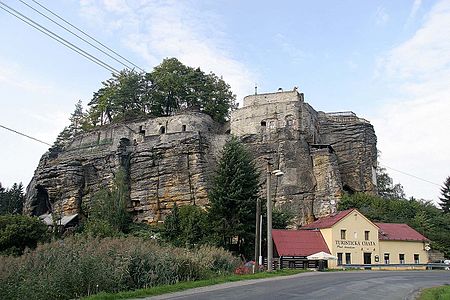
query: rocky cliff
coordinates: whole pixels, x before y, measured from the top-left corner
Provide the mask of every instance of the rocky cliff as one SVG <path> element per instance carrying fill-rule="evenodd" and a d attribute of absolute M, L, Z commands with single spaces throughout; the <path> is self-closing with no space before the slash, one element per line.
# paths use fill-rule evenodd
<path fill-rule="evenodd" d="M 163 220 L 174 204 L 205 206 L 208 202 L 208 192 L 214 170 L 222 148 L 230 134 L 226 127 L 215 123 L 208 115 L 191 112 L 178 115 L 104 126 L 78 136 L 62 151 L 54 151 L 44 154 L 27 189 L 25 210 L 28 214 L 39 215 L 55 210 L 67 215 L 82 213 L 96 191 L 111 184 L 116 173 L 122 167 L 129 177 L 130 193 L 129 209 L 137 222 L 155 223 Z M 329 114 L 316 111 L 304 101 L 303 95 L 295 91 L 289 92 L 248 96 L 244 100 L 244 107 L 233 112 L 230 122 L 231 134 L 239 137 L 248 147 L 261 171 L 261 183 L 265 183 L 268 165 L 271 170 L 280 169 L 285 174 L 280 177 L 272 176 L 270 184 L 275 207 L 289 211 L 294 215 L 292 226 L 303 224 L 313 219 L 334 212 L 343 192 L 377 192 L 373 174 L 376 163 L 376 136 L 370 123 L 351 113 Z M 265 184 L 262 184 L 261 196 L 265 197 Z"/>

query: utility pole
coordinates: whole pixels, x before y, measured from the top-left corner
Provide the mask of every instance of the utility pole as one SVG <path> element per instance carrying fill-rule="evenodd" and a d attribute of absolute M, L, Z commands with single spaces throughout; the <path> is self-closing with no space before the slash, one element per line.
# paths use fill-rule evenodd
<path fill-rule="evenodd" d="M 266 206 L 267 204 L 267 269 L 269 272 L 273 270 L 272 266 L 273 254 L 272 230 L 272 209 L 271 194 L 270 190 L 271 182 L 271 168 L 272 162 L 271 164 L 270 159 L 268 159 L 267 162 L 267 177 L 266 181 L 267 201 Z"/>
<path fill-rule="evenodd" d="M 276 178 L 285 174 L 279 169 L 272 171 L 272 164 L 271 159 L 267 156 L 267 177 L 266 181 L 267 201 L 266 206 L 267 204 L 267 271 L 273 271 L 272 261 L 273 263 L 273 251 L 272 230 L 272 211 L 271 190 L 271 175 L 274 174 Z"/>

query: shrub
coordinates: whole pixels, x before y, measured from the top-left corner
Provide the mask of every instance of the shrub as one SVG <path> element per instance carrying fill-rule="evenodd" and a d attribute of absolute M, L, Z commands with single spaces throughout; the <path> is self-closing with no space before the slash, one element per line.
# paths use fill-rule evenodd
<path fill-rule="evenodd" d="M 10 257 L 0 256 L 0 299 L 68 299 L 77 298 L 102 291 L 107 292 L 113 292 L 193 280 L 204 279 L 217 274 L 230 274 L 238 264 L 237 260 L 229 253 L 221 249 L 210 247 L 202 247 L 196 250 L 189 250 L 167 246 L 160 246 L 154 241 L 131 237 L 98 239 L 92 237 L 76 236 L 43 245 L 39 245 L 36 250 L 27 252 L 20 257 Z"/>
<path fill-rule="evenodd" d="M 20 215 L 0 215 L 0 254 L 7 254 L 18 255 L 22 254 L 25 248 L 35 248 L 38 242 L 45 241 L 48 239 L 47 226 L 36 217 L 32 217 Z"/>

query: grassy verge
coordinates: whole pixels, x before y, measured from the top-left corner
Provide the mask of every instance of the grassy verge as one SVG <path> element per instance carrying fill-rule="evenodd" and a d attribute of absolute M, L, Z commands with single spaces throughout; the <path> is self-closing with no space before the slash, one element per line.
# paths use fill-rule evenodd
<path fill-rule="evenodd" d="M 286 269 L 269 273 L 263 272 L 254 274 L 240 275 L 232 275 L 212 278 L 204 280 L 176 283 L 178 284 L 157 286 L 151 288 L 135 290 L 136 291 L 128 291 L 116 293 L 101 293 L 81 299 L 88 300 L 103 300 L 124 299 L 146 297 L 181 291 L 193 288 L 201 287 L 230 282 L 253 279 L 258 279 L 282 276 L 286 276 L 306 272 L 308 271 L 305 270 Z"/>
<path fill-rule="evenodd" d="M 428 288 L 423 290 L 420 295 L 417 299 L 420 300 L 450 300 L 450 285 L 447 285 L 443 286 L 431 288 Z"/>

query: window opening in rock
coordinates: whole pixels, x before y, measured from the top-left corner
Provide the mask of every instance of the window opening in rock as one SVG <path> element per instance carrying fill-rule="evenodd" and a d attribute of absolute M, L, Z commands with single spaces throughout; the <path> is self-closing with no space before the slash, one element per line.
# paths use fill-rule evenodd
<path fill-rule="evenodd" d="M 266 125 L 266 121 L 261 121 L 261 126 L 265 127 Z"/>
<path fill-rule="evenodd" d="M 231 130 L 229 129 L 225 131 L 226 134 L 230 134 L 231 132 Z"/>
<path fill-rule="evenodd" d="M 186 125 L 182 125 L 182 132 L 185 132 L 186 130 Z"/>
<path fill-rule="evenodd" d="M 166 130 L 164 126 L 161 126 L 159 132 L 161 134 L 165 134 Z"/>
<path fill-rule="evenodd" d="M 139 133 L 145 135 L 145 130 L 144 130 L 142 125 L 140 125 L 139 128 Z"/>

